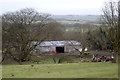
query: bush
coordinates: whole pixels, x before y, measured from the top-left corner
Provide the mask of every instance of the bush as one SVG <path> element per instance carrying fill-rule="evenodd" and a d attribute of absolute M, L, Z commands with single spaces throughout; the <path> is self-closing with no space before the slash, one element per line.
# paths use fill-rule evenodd
<path fill-rule="evenodd" d="M 86 51 L 85 50 L 84 55 L 87 55 L 91 53 L 87 51 Z"/>
<path fill-rule="evenodd" d="M 75 56 L 33 56 L 31 60 L 34 63 L 40 64 L 40 63 L 47 64 L 47 63 L 76 63 L 79 62 L 79 58 L 76 58 Z M 53 59 L 55 59 L 53 60 Z M 54 60 L 56 60 L 54 61 Z"/>
<path fill-rule="evenodd" d="M 78 58 L 77 58 L 73 56 L 62 56 L 61 58 L 60 56 L 59 63 L 74 63 L 79 62 Z"/>

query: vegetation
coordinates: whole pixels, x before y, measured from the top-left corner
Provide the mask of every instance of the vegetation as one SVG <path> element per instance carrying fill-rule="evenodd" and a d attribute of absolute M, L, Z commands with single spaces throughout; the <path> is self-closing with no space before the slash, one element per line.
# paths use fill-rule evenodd
<path fill-rule="evenodd" d="M 38 64 L 32 65 L 34 64 L 28 65 L 3 65 L 3 78 L 118 78 L 118 69 L 117 64 L 111 63 L 71 63 L 69 64 Z"/>
<path fill-rule="evenodd" d="M 61 32 L 62 32 L 59 28 L 61 25 L 55 22 L 52 22 L 48 14 L 42 14 L 33 9 L 29 8 L 25 9 L 23 9 L 19 11 L 7 13 L 2 15 L 3 32 L 2 36 L 3 34 L 3 61 L 6 58 L 13 58 L 13 59 L 21 64 L 21 62 L 27 61 L 29 60 L 31 56 L 31 52 L 35 49 L 37 45 L 39 45 L 42 41 L 47 40 L 52 40 L 53 38 L 55 39 L 55 36 L 59 36 L 57 35 L 61 36 Z M 33 45 L 31 45 L 32 42 L 36 42 L 35 41 L 37 42 Z M 54 34 L 55 33 L 57 34 Z M 56 38 L 57 39 L 58 37 Z"/>
<path fill-rule="evenodd" d="M 2 16 L 3 22 L 2 21 L 3 25 L 3 57 L 6 57 L 7 54 L 16 61 L 20 63 L 27 60 L 29 55 L 30 55 L 31 51 L 33 50 L 38 43 L 36 43 L 36 45 L 32 46 L 31 47 L 31 42 L 37 40 L 36 36 L 37 37 L 40 33 L 41 35 L 41 30 L 45 25 L 44 21 L 46 21 L 46 20 L 48 16 L 49 15 L 42 15 L 34 10 L 35 9 L 25 9 L 15 12 L 13 12 L 5 14 Z M 37 20 L 41 20 L 41 22 L 40 22 L 35 25 L 34 22 L 35 24 Z M 33 33 L 34 30 L 34 35 Z M 42 40 L 41 38 L 41 40 L 40 43 Z"/>

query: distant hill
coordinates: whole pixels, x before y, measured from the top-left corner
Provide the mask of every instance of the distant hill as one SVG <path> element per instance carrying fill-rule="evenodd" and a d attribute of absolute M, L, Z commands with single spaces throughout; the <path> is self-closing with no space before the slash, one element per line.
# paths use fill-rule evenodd
<path fill-rule="evenodd" d="M 102 16 L 98 15 L 51 15 L 51 19 L 52 18 L 61 23 L 67 23 L 65 24 L 70 23 L 68 24 L 72 23 L 71 24 L 75 23 L 86 24 L 99 24 L 100 20 L 100 17 Z"/>

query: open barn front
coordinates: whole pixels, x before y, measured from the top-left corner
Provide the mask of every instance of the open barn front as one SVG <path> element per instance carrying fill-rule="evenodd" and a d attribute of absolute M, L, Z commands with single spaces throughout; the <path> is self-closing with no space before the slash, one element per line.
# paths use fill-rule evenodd
<path fill-rule="evenodd" d="M 68 54 L 66 53 L 77 55 L 78 53 L 76 52 L 79 52 L 75 49 L 79 49 L 78 50 L 82 49 L 82 47 L 81 43 L 80 43 L 77 41 L 43 41 L 45 42 L 41 42 L 35 49 L 33 55 L 34 53 L 39 54 L 40 53 L 42 55 L 47 55 L 44 53 L 48 53 L 49 55 L 49 52 L 51 56 L 51 54 L 54 55 L 51 53 L 63 53 Z M 37 42 L 33 42 L 32 45 L 35 45 L 36 43 Z"/>
<path fill-rule="evenodd" d="M 56 47 L 57 54 L 58 53 L 64 53 L 64 47 Z"/>

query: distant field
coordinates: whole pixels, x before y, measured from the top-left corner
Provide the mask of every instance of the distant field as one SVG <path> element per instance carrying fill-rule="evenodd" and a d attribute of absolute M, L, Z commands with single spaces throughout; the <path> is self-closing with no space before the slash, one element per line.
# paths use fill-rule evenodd
<path fill-rule="evenodd" d="M 31 65 L 3 65 L 3 78 L 117 78 L 118 76 L 118 68 L 117 63 L 108 63 L 102 62 L 104 63 L 78 63 L 62 64 L 35 64 L 33 68 Z"/>
<path fill-rule="evenodd" d="M 59 20 L 56 22 L 65 23 L 82 23 L 82 24 L 86 22 L 82 21 L 71 21 L 63 20 Z"/>
<path fill-rule="evenodd" d="M 99 28 L 100 27 L 68 27 L 64 28 L 65 30 L 66 31 L 77 31 L 86 32 L 91 30 L 95 30 Z"/>
<path fill-rule="evenodd" d="M 70 28 L 65 28 L 65 31 L 77 31 L 86 32 L 90 30 L 87 28 L 80 28 L 68 27 Z"/>
<path fill-rule="evenodd" d="M 98 15 L 51 15 L 51 18 L 56 19 L 54 20 L 59 21 L 63 23 L 83 23 L 81 24 L 85 23 L 89 23 L 91 22 L 95 23 L 99 23 L 100 17 L 102 16 Z"/>

